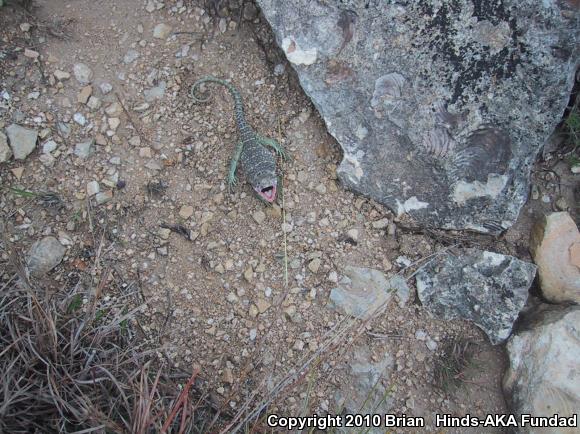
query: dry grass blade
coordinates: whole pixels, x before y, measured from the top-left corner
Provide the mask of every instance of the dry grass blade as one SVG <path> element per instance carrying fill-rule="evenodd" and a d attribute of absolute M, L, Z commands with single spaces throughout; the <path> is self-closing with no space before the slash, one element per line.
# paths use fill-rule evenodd
<path fill-rule="evenodd" d="M 122 294 L 114 301 L 88 303 L 84 309 L 78 303 L 76 291 L 64 291 L 50 296 L 41 289 L 26 281 L 19 269 L 17 255 L 10 251 L 12 270 L 1 271 L 0 276 L 4 281 L 0 289 L 0 432 L 13 433 L 41 432 L 46 433 L 75 432 L 80 434 L 93 432 L 144 433 L 162 432 L 162 423 L 173 409 L 180 407 L 183 412 L 181 419 L 166 427 L 168 432 L 203 432 L 195 427 L 201 425 L 213 417 L 213 411 L 193 405 L 201 394 L 190 384 L 181 394 L 178 385 L 172 378 L 172 369 L 165 366 L 158 351 L 141 351 L 142 344 L 133 337 L 132 324 L 140 308 L 126 305 L 128 297 Z M 129 291 L 136 285 L 127 285 Z M 4 250 L 9 250 L 5 241 Z"/>

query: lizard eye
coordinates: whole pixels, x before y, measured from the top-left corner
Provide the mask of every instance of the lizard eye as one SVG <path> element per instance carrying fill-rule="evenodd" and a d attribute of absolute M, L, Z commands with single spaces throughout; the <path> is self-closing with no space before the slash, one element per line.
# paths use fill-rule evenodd
<path fill-rule="evenodd" d="M 261 191 L 263 193 L 267 193 L 273 190 L 274 187 L 272 186 L 267 186 L 269 187 L 262 188 Z"/>

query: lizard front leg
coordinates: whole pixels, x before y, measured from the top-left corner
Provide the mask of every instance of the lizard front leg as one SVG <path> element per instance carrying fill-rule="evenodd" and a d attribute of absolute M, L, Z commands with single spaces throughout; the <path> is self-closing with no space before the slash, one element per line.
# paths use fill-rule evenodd
<path fill-rule="evenodd" d="M 236 146 L 235 150 L 230 162 L 230 166 L 227 179 L 227 183 L 229 191 L 231 192 L 238 181 L 236 175 L 236 171 L 237 167 L 243 148 L 243 142 L 239 142 Z"/>
<path fill-rule="evenodd" d="M 275 140 L 270 138 L 259 135 L 257 135 L 257 139 L 262 145 L 267 146 L 268 146 L 274 149 L 277 154 L 285 160 L 287 159 L 286 153 L 282 145 Z"/>

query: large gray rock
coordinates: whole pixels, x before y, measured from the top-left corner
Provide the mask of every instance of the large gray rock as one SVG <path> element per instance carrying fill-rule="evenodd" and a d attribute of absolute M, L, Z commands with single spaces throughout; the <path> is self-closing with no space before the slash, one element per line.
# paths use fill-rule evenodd
<path fill-rule="evenodd" d="M 16 124 L 12 124 L 6 128 L 6 131 L 15 159 L 23 160 L 35 149 L 38 136 L 38 132 L 36 130 L 28 129 Z"/>
<path fill-rule="evenodd" d="M 545 312 L 539 315 L 529 329 L 513 336 L 508 342 L 507 349 L 510 361 L 503 383 L 504 390 L 512 412 L 518 415 L 528 414 L 551 417 L 555 414 L 565 417 L 577 416 L 580 405 L 580 373 L 578 361 L 580 360 L 580 309 L 576 306 L 560 311 Z M 528 434 L 567 434 L 578 433 L 578 428 L 553 427 L 543 428 L 532 428 L 528 426 L 519 428 L 516 432 Z"/>
<path fill-rule="evenodd" d="M 404 279 L 399 276 L 394 276 L 388 279 L 382 272 L 374 269 L 346 266 L 344 270 L 344 274 L 337 287 L 332 289 L 330 294 L 329 301 L 330 307 L 344 314 L 354 316 L 360 319 L 367 319 L 371 317 L 389 302 L 393 293 L 397 293 L 399 300 L 403 302 L 407 301 L 409 293 L 409 289 Z"/>
<path fill-rule="evenodd" d="M 426 308 L 437 317 L 444 319 L 462 318 L 473 322 L 487 334 L 492 344 L 500 344 L 508 338 L 515 322 L 528 297 L 528 290 L 532 283 L 536 272 L 536 266 L 513 257 L 475 249 L 459 249 L 456 254 L 448 253 L 437 256 L 417 273 L 417 288 L 419 299 Z"/>
<path fill-rule="evenodd" d="M 340 143 L 345 155 L 338 171 L 344 185 L 386 205 L 399 214 L 407 213 L 425 225 L 451 229 L 467 228 L 486 233 L 498 233 L 512 225 L 526 199 L 530 169 L 538 152 L 560 119 L 567 104 L 579 58 L 580 34 L 576 2 L 549 0 L 508 0 L 488 2 L 481 0 L 450 0 L 390 1 L 342 0 L 313 1 L 257 0 L 272 27 L 278 43 L 297 72 L 302 86 L 324 119 L 329 131 Z"/>
<path fill-rule="evenodd" d="M 41 276 L 54 268 L 61 262 L 66 250 L 66 248 L 54 237 L 48 236 L 32 244 L 28 254 L 27 263 L 28 268 L 31 274 L 38 277 Z"/>

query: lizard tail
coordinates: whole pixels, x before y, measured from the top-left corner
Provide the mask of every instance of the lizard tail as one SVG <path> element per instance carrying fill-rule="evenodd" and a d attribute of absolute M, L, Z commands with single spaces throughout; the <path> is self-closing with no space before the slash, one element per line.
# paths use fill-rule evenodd
<path fill-rule="evenodd" d="M 199 103 L 206 102 L 210 99 L 209 94 L 206 98 L 196 96 L 197 91 L 200 85 L 204 83 L 211 82 L 216 83 L 222 85 L 228 89 L 234 100 L 237 108 L 242 105 L 242 101 L 241 96 L 234 86 L 224 80 L 211 76 L 207 76 L 198 80 L 191 86 L 190 93 L 191 97 L 195 103 Z"/>

